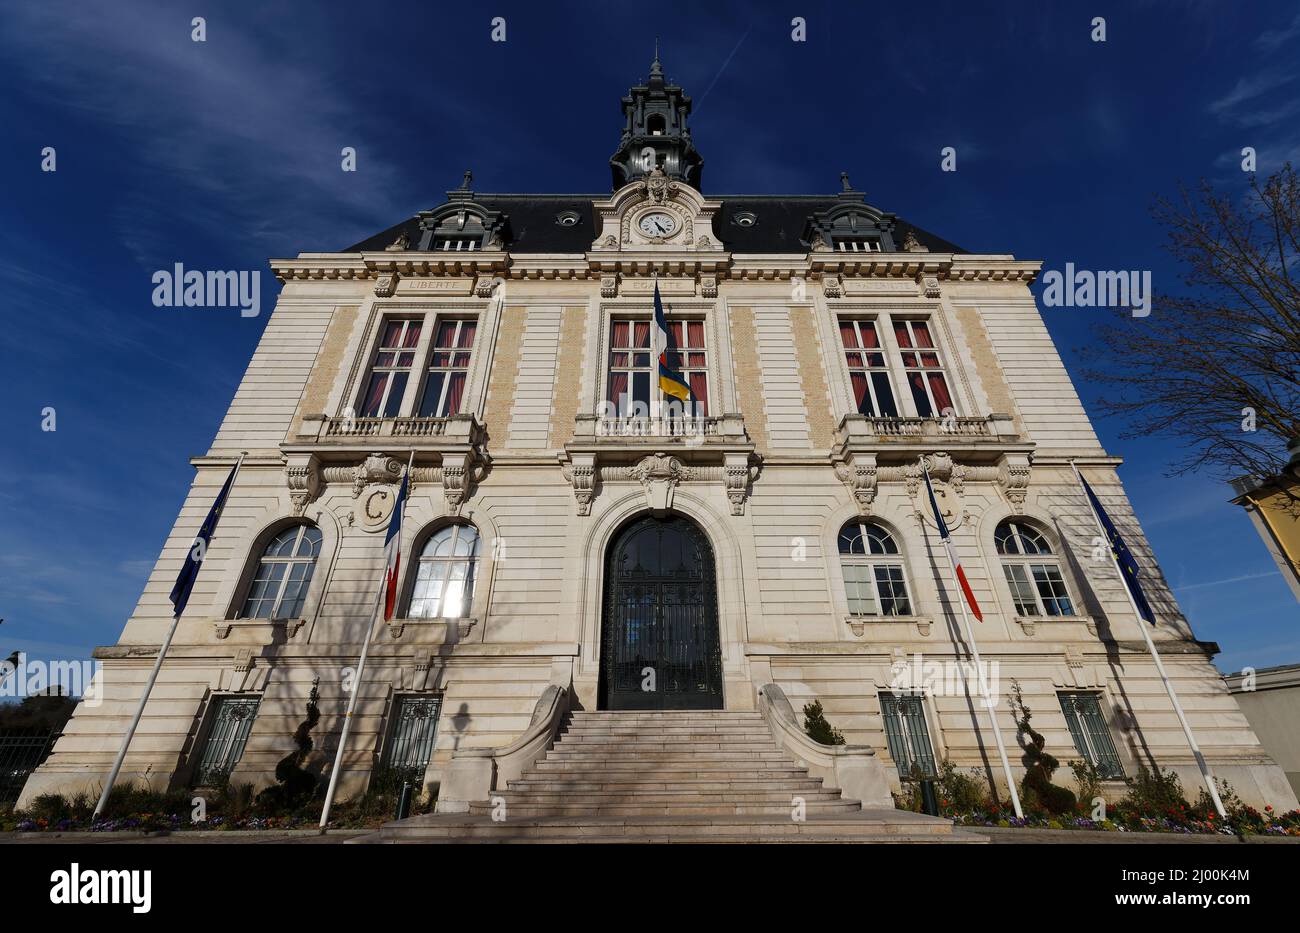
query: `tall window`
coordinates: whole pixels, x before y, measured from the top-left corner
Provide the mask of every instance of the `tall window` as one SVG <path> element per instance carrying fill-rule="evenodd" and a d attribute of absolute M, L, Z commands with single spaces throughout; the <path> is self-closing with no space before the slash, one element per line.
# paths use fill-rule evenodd
<path fill-rule="evenodd" d="M 903 561 L 896 541 L 888 531 L 874 523 L 855 520 L 846 524 L 840 532 L 838 544 L 849 609 L 853 616 L 903 616 L 911 614 Z"/>
<path fill-rule="evenodd" d="M 479 538 L 476 530 L 470 525 L 454 524 L 443 528 L 430 537 L 422 550 L 418 563 L 416 579 L 408 613 L 409 618 L 462 618 L 468 615 L 472 602 L 477 565 Z"/>
<path fill-rule="evenodd" d="M 322 540 L 321 530 L 313 526 L 300 524 L 284 529 L 273 538 L 262 554 L 241 613 L 240 618 L 288 619 L 301 617 Z"/>
<path fill-rule="evenodd" d="M 954 408 L 939 354 L 932 337 L 929 323 L 923 320 L 895 319 L 893 323 L 907 382 L 911 391 L 918 415 L 922 417 L 942 416 L 947 410 Z"/>
<path fill-rule="evenodd" d="M 1045 536 L 1033 526 L 1016 520 L 1008 519 L 999 524 L 995 532 L 995 545 L 1019 616 L 1073 616 L 1075 612 L 1057 560 Z"/>
<path fill-rule="evenodd" d="M 608 400 L 616 405 L 619 417 L 649 417 L 651 393 L 650 321 L 646 320 L 616 320 L 612 322 L 611 331 L 608 388 Z"/>
<path fill-rule="evenodd" d="M 379 343 L 359 410 L 360 417 L 395 417 L 399 414 L 403 396 L 413 364 L 422 324 L 421 319 L 390 319 L 384 323 Z"/>
<path fill-rule="evenodd" d="M 1061 692 L 1058 697 L 1076 748 L 1082 757 L 1096 767 L 1101 776 L 1112 779 L 1124 778 L 1123 768 L 1106 724 L 1098 694 L 1086 692 Z"/>
<path fill-rule="evenodd" d="M 397 697 L 394 704 L 391 729 L 384 751 L 383 770 L 405 772 L 417 772 L 422 777 L 433 751 L 441 702 L 441 698 L 436 696 L 407 695 Z"/>
<path fill-rule="evenodd" d="M 193 779 L 195 786 L 206 786 L 218 783 L 229 776 L 241 758 L 257 712 L 260 700 L 256 697 L 222 696 L 213 699 L 208 732 L 199 756 Z"/>
<path fill-rule="evenodd" d="M 878 332 L 874 321 L 840 317 L 839 328 L 849 370 L 856 407 L 860 414 L 885 417 L 897 417 L 898 413 Z"/>
<path fill-rule="evenodd" d="M 889 752 L 897 767 L 900 778 L 906 779 L 916 776 L 928 778 L 936 776 L 936 767 L 924 711 L 923 697 L 911 694 L 883 693 L 879 696 Z"/>
<path fill-rule="evenodd" d="M 442 320 L 438 323 L 419 413 L 423 417 L 435 416 L 444 417 L 460 413 L 476 330 L 476 320 Z"/>
<path fill-rule="evenodd" d="M 668 323 L 677 352 L 669 355 L 669 366 L 679 372 L 690 388 L 694 403 L 687 414 L 703 416 L 708 414 L 708 394 L 706 352 L 704 333 L 704 322 L 700 320 L 675 320 Z"/>

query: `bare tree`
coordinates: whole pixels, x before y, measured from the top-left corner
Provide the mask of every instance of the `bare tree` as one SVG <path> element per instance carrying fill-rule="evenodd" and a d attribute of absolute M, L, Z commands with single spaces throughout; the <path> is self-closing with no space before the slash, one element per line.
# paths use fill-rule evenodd
<path fill-rule="evenodd" d="M 1129 318 L 1101 327 L 1098 344 L 1084 352 L 1091 365 L 1087 374 L 1113 391 L 1101 400 L 1102 411 L 1128 420 L 1127 437 L 1158 435 L 1180 440 L 1193 456 L 1171 469 L 1175 475 L 1207 468 L 1225 478 L 1274 475 L 1287 461 L 1286 446 L 1300 434 L 1300 184 L 1290 163 L 1262 184 L 1254 180 L 1245 198 L 1221 195 L 1204 181 L 1194 192 L 1183 190 L 1180 204 L 1162 198 L 1155 207 L 1155 217 L 1169 229 L 1169 250 L 1185 266 L 1186 295 L 1157 294 L 1149 318 Z"/>

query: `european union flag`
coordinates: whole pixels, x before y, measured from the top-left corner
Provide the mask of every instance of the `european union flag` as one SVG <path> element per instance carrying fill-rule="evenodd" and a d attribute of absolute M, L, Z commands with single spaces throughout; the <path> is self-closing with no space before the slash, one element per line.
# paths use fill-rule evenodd
<path fill-rule="evenodd" d="M 1086 480 L 1078 474 L 1086 495 L 1095 514 L 1105 533 L 1117 564 L 1120 568 L 1125 583 L 1141 616 L 1151 625 L 1155 626 L 1155 616 L 1144 594 L 1139 581 L 1140 571 L 1135 559 Z"/>
<path fill-rule="evenodd" d="M 170 598 L 174 605 L 174 616 L 179 617 L 184 610 L 213 534 L 243 458 L 232 469 L 195 538 L 173 588 L 170 594 Z"/>

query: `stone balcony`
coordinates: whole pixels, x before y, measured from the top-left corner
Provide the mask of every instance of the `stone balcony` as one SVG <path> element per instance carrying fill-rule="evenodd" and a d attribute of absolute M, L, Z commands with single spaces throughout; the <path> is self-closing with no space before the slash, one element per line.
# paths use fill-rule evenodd
<path fill-rule="evenodd" d="M 962 453 L 966 459 L 993 460 L 1008 450 L 1029 451 L 1033 446 L 1021 438 L 1010 415 L 994 413 L 984 417 L 925 418 L 915 417 L 876 417 L 852 413 L 843 417 L 836 429 L 835 446 L 839 452 L 873 452 L 881 459 L 907 460 L 938 450 Z"/>
<path fill-rule="evenodd" d="M 982 417 L 930 418 L 898 417 L 875 417 L 854 413 L 844 416 L 837 427 L 831 459 L 839 478 L 843 481 L 865 515 L 870 510 L 879 482 L 903 481 L 914 494 L 921 479 L 920 457 L 927 457 L 931 476 L 960 490 L 966 481 L 998 483 L 1014 509 L 1023 505 L 1030 477 L 1033 443 L 1019 435 L 1011 415 L 995 413 Z"/>
<path fill-rule="evenodd" d="M 752 447 L 745 429 L 743 417 L 737 413 L 708 417 L 683 416 L 675 417 L 609 417 L 592 414 L 580 414 L 576 416 L 573 442 L 570 446 L 593 446 L 605 449 L 614 449 L 625 446 L 641 448 L 649 446 L 699 446 L 722 447 L 740 444 Z"/>
<path fill-rule="evenodd" d="M 597 414 L 577 414 L 573 439 L 566 444 L 561 466 L 573 487 L 578 515 L 589 514 L 592 499 L 605 482 L 639 482 L 645 487 L 650 508 L 660 510 L 670 508 L 675 487 L 682 482 L 716 482 L 725 490 L 733 515 L 743 514 L 744 504 L 757 470 L 757 458 L 740 413 L 725 413 L 719 416 L 613 417 Z"/>
<path fill-rule="evenodd" d="M 347 445 L 363 440 L 368 447 L 374 439 L 383 438 L 401 439 L 403 445 L 427 441 L 436 447 L 479 444 L 484 440 L 485 433 L 482 425 L 475 416 L 468 414 L 445 417 L 335 417 L 322 414 L 304 418 L 304 430 L 299 435 L 300 440 L 323 445 Z"/>
<path fill-rule="evenodd" d="M 414 455 L 414 481 L 441 484 L 449 512 L 455 514 L 470 493 L 472 485 L 484 475 L 489 462 L 486 429 L 474 414 L 462 414 L 445 417 L 336 417 L 320 414 L 305 416 L 301 430 L 280 448 L 285 457 L 286 478 L 297 515 L 302 513 L 328 483 L 351 483 L 354 498 L 365 500 L 371 487 L 381 487 L 374 508 L 391 501 L 391 489 L 399 480 L 410 456 Z M 387 516 L 370 508 L 371 503 L 362 502 L 361 513 L 383 524 Z"/>

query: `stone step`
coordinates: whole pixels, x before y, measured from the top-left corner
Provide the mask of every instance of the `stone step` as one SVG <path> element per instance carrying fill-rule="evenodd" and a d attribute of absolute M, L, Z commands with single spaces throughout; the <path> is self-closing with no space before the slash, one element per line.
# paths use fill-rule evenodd
<path fill-rule="evenodd" d="M 793 810 L 793 804 L 760 804 L 702 802 L 698 803 L 672 802 L 674 803 L 537 805 L 522 803 L 511 805 L 507 803 L 505 812 L 508 818 L 553 817 L 594 817 L 689 816 L 737 815 L 785 815 L 788 819 Z M 818 813 L 853 812 L 859 808 L 856 801 L 835 801 L 820 803 L 810 802 L 805 804 L 805 812 L 809 814 Z M 470 814 L 491 814 L 494 808 L 490 802 L 470 804 Z"/>
<path fill-rule="evenodd" d="M 680 743 L 703 742 L 766 742 L 770 744 L 774 741 L 769 731 L 762 729 L 703 730 L 697 729 L 668 730 L 650 729 L 580 729 L 570 728 L 560 737 L 559 741 L 608 742 L 636 742 L 643 741 Z"/>
<path fill-rule="evenodd" d="M 779 781 L 785 778 L 810 776 L 805 769 L 796 767 L 788 761 L 772 764 L 760 764 L 753 761 L 657 761 L 653 764 L 621 761 L 612 765 L 599 761 L 561 761 L 541 760 L 528 765 L 521 777 L 544 781 L 578 776 L 577 780 L 590 780 L 593 775 L 601 780 L 624 780 L 629 776 L 639 776 L 648 781 L 674 781 L 694 776 L 702 780 L 732 780 L 732 776 L 748 776 L 770 781 Z"/>
<path fill-rule="evenodd" d="M 572 721 L 591 720 L 605 720 L 609 721 L 642 719 L 647 720 L 691 720 L 696 719 L 708 722 L 721 722 L 727 720 L 753 720 L 759 722 L 763 722 L 763 715 L 755 709 L 574 709 L 568 714 Z"/>
<path fill-rule="evenodd" d="M 648 755 L 671 753 L 682 755 L 698 755 L 702 757 L 717 753 L 737 754 L 742 753 L 766 753 L 783 754 L 773 741 L 764 742 L 749 740 L 724 741 L 706 740 L 695 742 L 671 742 L 646 740 L 640 741 L 576 741 L 567 737 L 553 748 L 553 753 Z"/>
<path fill-rule="evenodd" d="M 789 807 L 793 805 L 793 798 L 800 797 L 810 804 L 816 802 L 837 802 L 842 799 L 838 790 L 812 789 L 722 790 L 704 791 L 692 789 L 674 788 L 665 790 L 625 789 L 590 791 L 516 789 L 512 783 L 511 788 L 493 795 L 505 799 L 509 806 L 517 803 L 532 806 L 552 804 L 617 804 L 640 803 L 658 804 L 675 802 L 692 803 L 719 803 L 768 804 Z"/>
<path fill-rule="evenodd" d="M 808 794 L 824 789 L 821 779 L 808 777 L 777 780 L 749 779 L 741 775 L 729 780 L 700 779 L 690 776 L 668 781 L 646 778 L 638 772 L 624 780 L 614 780 L 603 774 L 589 778 L 582 776 L 564 780 L 546 779 L 519 779 L 509 783 L 507 792 L 534 793 L 618 793 L 677 791 L 705 793 L 743 793 L 773 791 Z"/>
<path fill-rule="evenodd" d="M 755 842 L 933 842 L 986 843 L 987 837 L 954 829 L 950 822 L 904 811 L 875 809 L 834 816 L 813 816 L 799 823 L 784 815 L 706 815 L 659 817 L 561 817 L 492 821 L 489 817 L 460 814 L 431 814 L 385 824 L 378 833 L 348 841 L 353 843 L 528 842 L 750 843 Z"/>
<path fill-rule="evenodd" d="M 690 746 L 651 747 L 634 749 L 619 745 L 601 746 L 571 746 L 561 741 L 547 755 L 546 760 L 573 760 L 622 758 L 635 761 L 685 760 L 708 761 L 756 761 L 765 760 L 788 761 L 786 754 L 772 744 L 766 747 L 752 748 L 709 748 L 697 750 Z"/>

